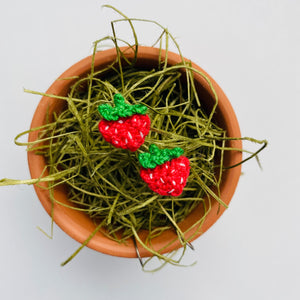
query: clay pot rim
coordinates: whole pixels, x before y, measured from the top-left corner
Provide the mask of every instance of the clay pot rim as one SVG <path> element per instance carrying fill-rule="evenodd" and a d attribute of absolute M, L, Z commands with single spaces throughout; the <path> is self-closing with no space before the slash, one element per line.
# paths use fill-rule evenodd
<path fill-rule="evenodd" d="M 54 204 L 54 211 L 53 218 L 55 223 L 70 236 L 80 243 L 84 242 L 95 228 L 95 226 L 91 221 L 87 215 L 58 204 Z M 87 246 L 95 250 L 106 254 L 123 257 L 137 257 L 135 246 L 132 240 L 128 240 L 127 243 L 121 244 L 107 238 L 99 231 L 91 240 Z M 212 83 L 219 97 L 218 108 L 224 117 L 229 135 L 237 138 L 241 136 L 238 122 L 232 106 L 224 93 L 212 77 L 196 64 L 192 63 L 192 67 L 200 71 L 208 77 Z M 67 78 L 77 75 L 81 76 L 87 73 L 90 69 L 92 60 L 92 56 L 88 56 L 73 65 L 62 74 L 47 90 L 46 94 L 62 95 L 67 93 L 68 88 L 73 84 L 76 79 L 62 80 L 60 79 Z M 222 186 L 221 198 L 228 206 L 236 188 L 241 172 L 241 165 L 227 171 L 225 182 Z M 55 108 L 58 100 L 50 97 L 44 96 L 40 101 L 34 114 L 31 125 L 31 129 L 42 125 L 47 111 Z M 201 232 L 192 231 L 188 233 L 194 240 L 211 227 L 219 218 L 223 213 L 226 208 L 218 205 L 215 200 L 201 228 Z M 159 237 L 152 241 L 154 249 L 157 250 L 164 248 L 160 253 L 167 253 L 182 246 L 178 240 L 170 245 L 167 244 L 176 238 L 176 234 L 171 231 L 164 233 Z M 28 161 L 31 177 L 36 178 L 42 174 L 45 164 L 44 158 L 29 151 L 28 154 Z M 159 49 L 151 47 L 143 47 L 139 46 L 138 55 L 138 60 L 142 60 L 150 63 L 158 60 Z M 95 66 L 103 67 L 108 62 L 113 62 L 116 57 L 116 49 L 110 49 L 101 52 L 97 52 L 95 56 Z M 46 190 L 35 185 L 34 188 L 41 203 L 51 217 L 52 205 Z M 55 190 L 55 198 L 64 203 L 68 203 L 64 187 Z M 189 228 L 188 221 L 195 222 L 200 216 L 193 211 L 180 225 L 184 228 Z M 171 66 L 182 61 L 178 54 L 168 51 L 168 62 Z M 240 151 L 232 151 L 230 161 L 232 165 L 241 161 L 242 155 Z M 210 89 L 206 81 L 198 74 L 194 74 L 195 80 L 199 82 L 204 89 Z M 242 149 L 242 142 L 239 140 L 230 142 L 232 147 Z M 140 256 L 144 257 L 151 256 L 149 252 L 143 248 L 139 247 Z M 32 131 L 29 135 L 29 141 L 33 141 L 37 139 L 38 131 Z M 139 234 L 142 240 L 146 239 L 147 232 L 143 231 Z M 132 51 L 128 51 L 126 57 L 132 57 Z M 164 51 L 160 54 L 164 57 L 165 53 Z M 120 50 L 124 51 L 124 47 Z"/>

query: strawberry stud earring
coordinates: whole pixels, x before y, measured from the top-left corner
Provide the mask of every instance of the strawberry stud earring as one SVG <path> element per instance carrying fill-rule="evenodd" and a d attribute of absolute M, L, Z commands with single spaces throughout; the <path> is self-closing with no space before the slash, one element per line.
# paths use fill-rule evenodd
<path fill-rule="evenodd" d="M 169 196 L 178 196 L 182 193 L 189 175 L 190 165 L 188 158 L 182 155 L 184 151 L 178 147 L 171 149 L 159 149 L 155 144 L 151 144 L 149 148 L 149 153 L 139 153 L 139 161 L 142 166 L 140 173 L 141 178 L 148 184 L 149 188 L 160 195 Z"/>
<path fill-rule="evenodd" d="M 145 138 L 149 133 L 151 121 L 148 115 L 146 115 L 147 107 L 141 104 L 132 105 L 125 103 L 124 97 L 120 94 L 114 94 L 114 101 L 115 107 L 113 107 L 108 104 L 99 105 L 98 110 L 103 118 L 99 123 L 99 130 L 106 141 L 118 148 L 127 149 L 131 151 L 136 151 L 144 142 Z"/>

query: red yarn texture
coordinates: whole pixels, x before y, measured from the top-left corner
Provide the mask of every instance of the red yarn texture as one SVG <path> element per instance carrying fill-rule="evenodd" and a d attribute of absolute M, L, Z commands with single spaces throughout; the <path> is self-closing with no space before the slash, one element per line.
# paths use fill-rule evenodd
<path fill-rule="evenodd" d="M 116 121 L 109 121 L 102 119 L 99 123 L 99 130 L 103 136 L 106 141 L 110 143 L 114 146 L 118 148 L 128 149 L 131 151 L 136 151 L 144 142 L 145 138 L 149 132 L 151 123 L 150 118 L 146 115 L 136 114 L 129 117 L 121 117 Z"/>
<path fill-rule="evenodd" d="M 187 179 L 189 175 L 190 169 L 190 164 L 188 158 L 184 156 L 180 156 L 164 163 L 165 164 L 159 165 L 152 169 L 148 168 L 141 168 L 140 173 L 141 178 L 147 183 L 150 189 L 157 193 L 161 195 L 168 196 L 180 196 L 186 184 Z"/>

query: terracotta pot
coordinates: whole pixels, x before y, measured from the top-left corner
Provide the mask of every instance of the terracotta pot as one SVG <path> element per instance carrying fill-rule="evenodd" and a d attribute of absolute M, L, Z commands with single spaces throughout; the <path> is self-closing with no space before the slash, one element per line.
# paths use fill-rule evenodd
<path fill-rule="evenodd" d="M 84 213 L 60 205 L 54 204 L 54 222 L 71 237 L 81 243 L 85 241 L 94 230 L 95 226 L 91 219 Z M 240 130 L 236 116 L 230 103 L 223 91 L 211 77 L 197 65 L 193 64 L 193 67 L 201 71 L 211 80 L 219 98 L 219 103 L 214 120 L 217 124 L 227 130 L 228 137 L 240 137 Z M 129 239 L 126 244 L 120 244 L 109 239 L 99 232 L 91 239 L 87 246 L 97 251 L 107 254 L 123 257 L 137 257 L 136 250 L 133 241 Z M 59 112 L 66 108 L 64 100 L 59 100 L 49 97 L 43 97 L 38 105 L 32 120 L 31 128 L 38 127 L 46 123 L 46 113 Z M 221 199 L 228 205 L 235 191 L 241 172 L 241 167 L 239 166 L 225 172 L 222 179 L 221 190 Z M 195 233 L 195 229 L 190 230 L 186 236 L 188 237 L 194 235 L 193 240 L 198 237 L 215 223 L 225 210 L 223 206 L 219 207 L 219 205 L 216 201 L 212 201 L 212 206 L 201 228 L 201 232 Z M 178 240 L 168 246 L 167 245 L 177 237 L 173 231 L 169 230 L 158 237 L 152 240 L 154 249 L 158 250 L 166 246 L 163 253 L 169 252 L 182 246 Z M 157 65 L 158 59 L 158 49 L 147 47 L 139 47 L 137 66 L 147 67 Z M 214 97 L 210 88 L 206 81 L 202 76 L 195 74 L 196 87 L 201 99 L 205 106 L 211 107 L 214 102 Z M 82 60 L 75 64 L 62 74 L 59 78 L 68 78 L 76 75 L 83 76 L 89 72 L 91 64 L 92 58 L 91 56 Z M 32 152 L 28 152 L 28 158 L 29 166 L 32 178 L 38 178 L 42 173 L 45 166 L 45 160 L 42 156 L 36 155 Z M 48 90 L 47 94 L 61 95 L 66 96 L 70 87 L 76 79 L 70 79 L 68 80 L 58 80 L 54 82 Z M 98 52 L 95 57 L 95 65 L 98 70 L 104 67 L 114 61 L 116 57 L 116 53 L 115 49 L 111 49 L 102 52 Z M 179 224 L 183 231 L 187 230 L 193 224 L 201 218 L 203 213 L 199 206 L 183 221 Z M 51 203 L 48 192 L 44 189 L 34 186 L 38 197 L 48 214 L 51 215 Z M 226 151 L 224 163 L 228 166 L 240 162 L 242 157 L 241 152 L 237 151 Z M 65 187 L 56 188 L 54 195 L 56 199 L 65 204 L 72 205 L 68 200 Z M 168 52 L 168 61 L 169 65 L 180 63 L 181 59 L 177 54 Z M 241 149 L 242 145 L 241 141 L 229 141 L 229 146 Z M 38 132 L 34 131 L 29 134 L 29 141 L 33 141 L 37 139 Z M 139 246 L 140 255 L 143 257 L 149 256 L 149 252 Z M 147 235 L 147 231 L 142 231 L 139 236 L 144 240 Z M 127 57 L 133 58 L 133 52 L 128 52 Z M 165 53 L 161 53 L 163 58 Z M 44 187 L 48 184 L 43 183 Z"/>

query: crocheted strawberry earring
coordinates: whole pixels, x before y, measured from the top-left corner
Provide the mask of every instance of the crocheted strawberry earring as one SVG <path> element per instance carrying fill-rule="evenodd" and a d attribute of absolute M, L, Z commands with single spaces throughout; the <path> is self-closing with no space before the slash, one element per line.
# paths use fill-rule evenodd
<path fill-rule="evenodd" d="M 144 143 L 145 137 L 149 134 L 151 120 L 147 114 L 146 116 L 147 107 L 141 104 L 132 105 L 125 103 L 124 97 L 120 94 L 114 94 L 114 101 L 115 107 L 113 107 L 108 104 L 99 105 L 98 110 L 103 118 L 99 123 L 99 130 L 103 136 L 103 138 L 117 148 L 129 149 L 131 151 L 135 151 Z"/>
<path fill-rule="evenodd" d="M 140 173 L 141 178 L 148 184 L 149 188 L 160 195 L 169 196 L 179 196 L 183 192 L 190 170 L 190 164 L 188 158 L 182 155 L 184 153 L 183 149 L 178 147 L 171 149 L 159 149 L 155 144 L 151 144 L 149 148 L 149 152 L 141 153 L 139 155 L 139 161 L 142 166 Z"/>

